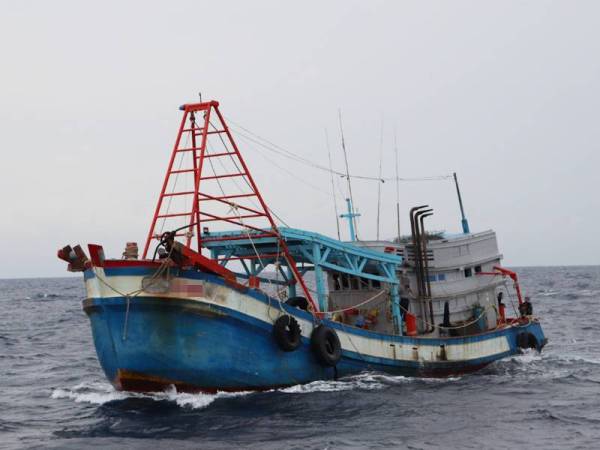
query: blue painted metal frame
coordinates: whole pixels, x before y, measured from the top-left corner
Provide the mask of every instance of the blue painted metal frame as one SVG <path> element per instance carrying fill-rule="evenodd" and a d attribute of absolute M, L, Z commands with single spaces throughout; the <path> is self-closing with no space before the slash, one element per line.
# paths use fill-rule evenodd
<path fill-rule="evenodd" d="M 314 270 L 317 290 L 317 297 L 321 311 L 327 311 L 327 295 L 323 270 L 333 271 L 389 284 L 394 320 L 396 331 L 400 334 L 402 317 L 399 305 L 399 295 L 397 269 L 402 263 L 402 257 L 359 247 L 351 243 L 343 242 L 312 232 L 290 228 L 278 228 L 297 264 L 312 264 L 310 268 L 304 267 L 299 270 Z M 246 231 L 234 232 L 211 232 L 210 237 L 223 239 L 205 242 L 205 247 L 209 249 L 213 258 L 220 260 L 221 264 L 226 265 L 231 257 L 242 258 L 240 261 L 246 273 L 240 276 L 245 277 L 252 275 L 256 276 L 269 264 L 280 263 L 276 268 L 288 283 L 288 296 L 296 296 L 296 288 L 290 276 L 291 271 L 287 267 L 287 276 L 280 264 L 286 264 L 284 259 L 277 261 L 276 257 L 262 259 L 262 264 L 257 264 L 255 258 L 255 248 L 260 248 L 261 253 L 278 254 L 277 241 L 274 237 L 258 237 L 254 239 L 239 239 L 249 233 Z M 244 261 L 244 256 L 249 260 L 250 268 Z M 257 233 L 250 232 L 250 236 Z"/>
<path fill-rule="evenodd" d="M 347 204 L 347 214 L 341 214 L 339 218 L 344 218 L 348 220 L 349 228 L 350 240 L 355 241 L 357 240 L 356 232 L 354 226 L 354 218 L 360 216 L 360 214 L 354 212 L 352 204 L 351 199 L 347 198 L 346 200 Z"/>

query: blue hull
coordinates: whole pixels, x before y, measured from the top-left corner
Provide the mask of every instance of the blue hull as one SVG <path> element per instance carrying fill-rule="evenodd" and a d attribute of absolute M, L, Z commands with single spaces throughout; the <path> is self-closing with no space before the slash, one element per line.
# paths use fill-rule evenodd
<path fill-rule="evenodd" d="M 429 345 L 433 347 L 478 342 L 503 336 L 507 337 L 509 350 L 481 358 L 459 361 L 443 361 L 428 362 L 391 359 L 369 356 L 344 348 L 342 358 L 335 369 L 322 366 L 311 352 L 309 339 L 303 336 L 302 345 L 294 352 L 281 351 L 272 336 L 272 325 L 227 308 L 191 300 L 154 297 L 137 297 L 131 301 L 128 314 L 125 299 L 121 297 L 84 300 L 84 309 L 90 318 L 96 350 L 102 367 L 107 377 L 117 389 L 137 391 L 157 391 L 174 384 L 181 391 L 218 391 L 261 390 L 335 378 L 370 370 L 408 376 L 446 376 L 475 371 L 496 360 L 518 353 L 517 334 L 525 332 L 534 336 L 538 350 L 544 345 L 545 339 L 541 326 L 535 321 L 519 327 L 511 327 L 474 336 L 458 338 L 432 339 L 382 335 L 342 325 L 336 322 L 325 321 L 331 328 L 360 336 L 375 336 L 396 345 Z M 287 312 L 298 317 L 307 317 L 305 312 L 283 305 Z"/>

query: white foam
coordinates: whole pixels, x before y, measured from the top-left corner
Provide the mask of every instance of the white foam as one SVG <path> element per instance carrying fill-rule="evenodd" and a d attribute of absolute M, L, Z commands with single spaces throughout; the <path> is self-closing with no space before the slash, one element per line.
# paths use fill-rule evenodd
<path fill-rule="evenodd" d="M 100 405 L 111 401 L 127 399 L 130 395 L 120 392 L 104 393 L 94 392 L 80 393 L 66 389 L 56 389 L 51 393 L 51 398 L 56 399 L 67 398 L 73 400 L 78 403 L 88 403 Z"/>
<path fill-rule="evenodd" d="M 511 357 L 512 361 L 522 364 L 530 364 L 542 360 L 542 355 L 534 349 L 525 349 L 522 354 L 515 355 Z"/>
<path fill-rule="evenodd" d="M 391 385 L 397 385 L 417 382 L 434 383 L 444 383 L 458 381 L 462 377 L 434 378 L 420 378 L 401 376 L 395 376 L 376 373 L 364 373 L 355 376 L 349 377 L 339 380 L 317 381 L 306 384 L 301 384 L 277 390 L 280 392 L 296 394 L 301 394 L 319 392 L 333 392 L 354 390 L 358 389 L 363 390 L 374 390 L 383 389 Z"/>
<path fill-rule="evenodd" d="M 361 387 L 360 383 L 355 383 L 347 381 L 317 381 L 310 383 L 297 385 L 282 389 L 280 389 L 280 392 L 291 393 L 297 394 L 298 393 L 302 394 L 306 393 L 325 392 L 334 392 L 351 390 L 359 388 L 376 389 L 381 388 L 384 386 L 376 382 L 371 384 L 364 383 Z"/>
<path fill-rule="evenodd" d="M 113 401 L 125 400 L 129 398 L 143 398 L 158 401 L 170 401 L 176 403 L 178 406 L 193 409 L 201 409 L 207 407 L 216 400 L 220 398 L 228 398 L 246 395 L 252 392 L 238 392 L 234 393 L 222 392 L 218 392 L 215 394 L 206 394 L 200 393 L 194 394 L 178 392 L 173 385 L 163 392 L 149 393 L 138 393 L 115 390 L 110 384 L 98 382 L 85 382 L 77 385 L 70 389 L 57 388 L 52 391 L 51 398 L 56 399 L 70 399 L 78 403 L 87 403 L 101 405 Z"/>

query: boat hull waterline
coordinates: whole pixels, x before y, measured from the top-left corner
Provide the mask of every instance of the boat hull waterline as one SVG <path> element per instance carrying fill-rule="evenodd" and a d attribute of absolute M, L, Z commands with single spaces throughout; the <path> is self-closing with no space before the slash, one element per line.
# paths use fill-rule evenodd
<path fill-rule="evenodd" d="M 379 371 L 395 375 L 439 377 L 457 375 L 476 371 L 495 361 L 521 352 L 518 336 L 524 333 L 533 338 L 534 346 L 540 351 L 546 340 L 538 320 L 509 325 L 476 335 L 461 337 L 427 338 L 381 334 L 327 319 L 321 321 L 338 334 L 342 348 L 342 356 L 336 367 L 323 367 L 312 351 L 309 338 L 316 323 L 311 314 L 283 303 L 256 289 L 233 288 L 218 276 L 191 270 L 180 270 L 168 280 L 168 289 L 161 293 L 142 292 L 138 295 L 129 297 L 117 293 L 137 292 L 145 279 L 155 274 L 155 268 L 144 264 L 133 264 L 127 267 L 87 269 L 84 274 L 88 296 L 82 305 L 91 322 L 94 343 L 100 363 L 107 377 L 116 389 L 143 392 L 164 390 L 173 384 L 181 392 L 202 392 L 264 390 L 301 384 L 319 380 L 329 380 L 366 371 Z M 303 341 L 297 351 L 283 352 L 273 338 L 273 322 L 283 314 L 291 315 L 299 322 Z"/>

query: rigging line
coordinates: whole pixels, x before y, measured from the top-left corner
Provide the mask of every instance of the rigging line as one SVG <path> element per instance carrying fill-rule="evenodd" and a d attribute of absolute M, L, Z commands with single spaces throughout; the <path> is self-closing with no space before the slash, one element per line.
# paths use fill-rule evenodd
<path fill-rule="evenodd" d="M 272 214 L 283 224 L 290 229 L 290 225 L 286 223 L 286 221 L 282 219 L 279 215 L 268 206 L 267 205 L 267 210 Z M 231 180 L 241 194 L 244 192 L 241 188 L 237 181 L 233 177 Z M 248 198 L 247 201 L 257 209 L 262 207 L 250 198 Z M 227 169 L 223 162 L 220 158 L 216 158 L 223 169 L 226 173 Z M 242 171 L 230 155 L 230 157 L 239 174 Z M 207 139 L 207 145 L 211 151 L 215 151 L 212 145 Z M 242 177 L 251 190 L 253 190 L 246 177 Z"/>
<path fill-rule="evenodd" d="M 224 147 L 224 151 L 231 152 L 231 150 L 227 145 L 224 140 L 221 134 L 222 133 L 216 133 Z M 238 173 L 241 173 L 241 170 L 234 158 L 233 155 L 229 155 L 229 157 L 236 168 L 237 170 L 238 168 Z M 250 183 L 246 177 L 243 177 L 244 180 L 246 184 L 250 189 L 250 190 L 254 190 L 253 189 Z M 211 122 L 209 122 L 210 126 L 212 126 L 214 131 L 218 131 L 216 126 Z M 239 189 L 239 187 L 236 182 L 235 184 Z M 222 161 L 221 164 L 223 164 Z"/>
<path fill-rule="evenodd" d="M 175 192 L 175 189 L 177 185 L 180 172 L 184 158 L 185 152 L 182 152 L 180 157 L 178 166 L 177 171 L 178 171 L 175 175 L 175 179 L 173 183 L 171 192 Z M 169 196 L 168 200 L 165 214 L 169 214 L 172 200 L 174 196 Z M 162 235 L 167 220 L 166 216 L 161 223 L 159 235 Z M 188 148 L 189 142 L 189 135 L 187 132 L 184 145 L 184 148 Z M 169 181 L 170 179 L 170 174 L 169 175 Z"/>
<path fill-rule="evenodd" d="M 250 136 L 236 129 L 237 134 L 244 137 L 248 140 L 264 148 L 281 156 L 292 159 L 296 161 L 317 169 L 335 174 L 342 177 L 347 177 L 347 175 L 343 172 L 317 164 L 307 159 L 293 153 L 263 138 L 258 137 L 256 134 L 250 132 L 244 128 L 240 127 L 252 135 Z M 358 175 L 350 175 L 351 178 L 353 178 L 383 182 L 380 178 Z M 261 142 L 260 138 L 265 142 Z"/>
<path fill-rule="evenodd" d="M 340 131 L 341 140 L 341 144 L 344 156 L 348 189 L 351 203 L 351 209 L 350 214 L 352 215 L 351 219 L 354 223 L 354 230 L 355 236 L 351 236 L 350 239 L 354 241 L 355 237 L 358 241 L 358 230 L 356 220 L 354 213 L 355 207 L 354 201 L 352 193 L 351 182 L 349 171 L 349 167 L 348 160 L 343 131 L 341 109 L 338 109 L 338 115 Z"/>
<path fill-rule="evenodd" d="M 316 186 L 299 177 L 295 174 L 287 169 L 274 162 L 273 160 L 269 158 L 256 148 L 257 147 L 247 146 L 257 152 L 262 157 L 268 162 L 276 167 L 281 170 L 285 172 L 302 183 L 324 195 L 329 196 L 324 192 L 322 188 Z"/>
<path fill-rule="evenodd" d="M 401 240 L 400 217 L 400 211 L 399 200 L 400 196 L 399 189 L 399 165 L 398 152 L 396 131 L 394 127 L 394 140 L 395 162 L 396 184 L 396 206 L 397 226 L 398 244 Z"/>
<path fill-rule="evenodd" d="M 229 122 L 234 124 L 235 127 L 239 128 L 252 136 L 257 139 L 267 144 L 271 147 L 276 150 L 284 153 L 295 159 L 302 160 L 309 164 L 316 166 L 323 167 L 325 166 L 320 166 L 317 164 L 306 158 L 304 158 L 282 147 L 255 133 L 232 120 L 228 118 Z M 236 132 L 241 133 L 239 130 Z"/>
<path fill-rule="evenodd" d="M 238 135 L 260 146 L 265 149 L 278 155 L 287 158 L 316 169 L 337 175 L 344 178 L 349 177 L 346 173 L 338 171 L 337 170 L 316 164 L 304 158 L 302 158 L 289 152 L 283 153 L 243 133 L 236 131 Z M 382 182 L 385 180 L 378 179 L 380 178 L 358 175 L 349 175 L 351 178 Z"/>
<path fill-rule="evenodd" d="M 284 157 L 292 159 L 314 168 L 335 174 L 341 177 L 348 178 L 347 174 L 343 172 L 317 164 L 310 160 L 297 155 L 290 151 L 261 137 L 233 121 L 229 118 L 227 118 L 229 122 L 234 123 L 234 127 L 229 128 L 239 128 L 247 132 L 245 133 L 239 130 L 234 130 L 236 134 L 242 136 L 265 149 Z M 381 178 L 363 175 L 349 174 L 350 178 L 381 182 L 398 180 L 403 182 L 422 181 L 433 181 L 451 179 L 452 175 L 427 176 L 421 177 L 385 177 Z"/>
<path fill-rule="evenodd" d="M 262 267 L 262 271 L 266 269 L 266 266 L 263 261 L 261 257 L 249 232 L 249 228 L 244 222 L 238 209 L 238 205 L 235 204 L 230 205 L 232 212 L 237 215 L 242 227 L 246 233 L 247 236 L 257 257 L 259 262 Z M 224 197 L 226 195 L 221 183 L 220 179 L 216 179 L 219 189 Z M 209 159 L 209 163 L 213 172 L 216 177 L 217 174 L 213 164 L 210 157 Z M 267 278 L 269 284 L 272 290 L 273 288 L 273 284 L 271 280 Z M 279 247 L 279 240 L 278 242 L 278 249 Z"/>
<path fill-rule="evenodd" d="M 292 159 L 296 161 L 317 169 L 332 173 L 341 177 L 345 178 L 349 177 L 346 173 L 314 163 L 306 159 L 287 151 L 285 153 L 277 150 L 237 130 L 236 131 L 237 134 L 269 151 L 273 152 L 281 156 Z M 398 180 L 401 181 L 428 181 L 443 180 L 452 178 L 452 175 L 427 176 L 421 177 L 382 177 L 382 178 L 370 176 L 350 174 L 350 178 L 381 182 Z"/>
<path fill-rule="evenodd" d="M 378 183 L 377 198 L 377 222 L 376 220 L 377 228 L 376 239 L 379 240 L 380 234 L 380 222 L 381 200 L 381 189 L 382 183 Z M 379 166 L 379 170 L 378 175 L 381 180 L 382 174 L 382 169 L 383 147 L 383 116 L 381 120 L 380 137 L 380 143 Z"/>
<path fill-rule="evenodd" d="M 267 210 L 272 214 L 282 223 L 289 228 L 290 226 L 274 211 L 267 205 Z M 225 151 L 230 152 L 231 149 L 228 147 L 220 133 L 216 133 L 224 147 Z M 230 159 L 240 174 L 241 170 L 234 158 L 233 155 L 228 155 Z M 253 189 L 247 178 L 243 176 L 243 179 L 252 192 Z M 241 188 L 235 179 L 231 179 L 239 190 L 241 194 L 243 192 Z M 259 205 L 251 199 L 249 199 L 250 203 L 258 209 Z M 212 126 L 214 131 L 218 129 L 216 127 L 213 123 L 209 121 L 210 126 Z M 219 159 L 221 166 L 225 169 L 224 163 Z"/>
<path fill-rule="evenodd" d="M 339 220 L 339 216 L 336 197 L 335 192 L 335 187 L 334 183 L 333 172 L 331 172 L 331 183 L 332 193 L 336 223 L 337 234 L 338 240 L 341 240 Z M 327 128 L 325 128 L 325 136 L 329 162 L 329 168 L 331 169 L 332 166 L 331 151 L 329 143 L 329 139 L 328 135 Z"/>
<path fill-rule="evenodd" d="M 237 134 L 242 135 L 247 139 L 257 144 L 270 151 L 285 157 L 298 161 L 315 168 L 328 171 L 329 169 L 324 166 L 315 163 L 308 159 L 302 157 L 273 144 L 268 141 L 262 141 L 251 135 L 243 132 L 239 130 L 235 130 Z"/>
<path fill-rule="evenodd" d="M 248 226 L 246 226 L 236 204 L 233 204 L 231 208 L 234 213 L 238 215 L 238 219 L 248 238 L 261 266 L 262 266 L 262 270 L 265 270 L 268 264 L 265 265 L 250 234 Z M 278 232 L 277 247 L 277 253 L 276 264 L 279 264 L 280 239 L 281 238 Z M 277 292 L 277 288 L 273 286 L 273 283 L 270 278 L 266 277 L 267 280 L 270 286 L 271 290 Z M 217 178 L 218 186 L 221 191 L 222 195 L 226 195 L 219 180 Z M 285 314 L 285 311 L 282 306 L 280 300 L 278 304 L 280 310 L 282 314 Z M 214 174 L 216 174 L 213 163 L 208 159 Z M 268 313 L 270 319 L 270 295 L 269 298 L 269 309 Z"/>

